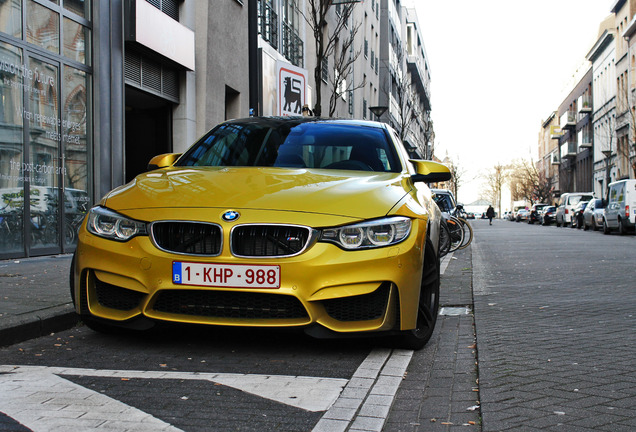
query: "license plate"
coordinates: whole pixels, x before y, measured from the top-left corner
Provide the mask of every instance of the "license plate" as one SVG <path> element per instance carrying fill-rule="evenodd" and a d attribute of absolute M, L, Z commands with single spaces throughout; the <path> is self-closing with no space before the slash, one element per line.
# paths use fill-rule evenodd
<path fill-rule="evenodd" d="M 218 264 L 190 262 L 173 262 L 173 283 L 185 285 L 238 288 L 252 288 L 275 289 L 280 287 L 280 267 L 275 265 L 260 265 Z"/>

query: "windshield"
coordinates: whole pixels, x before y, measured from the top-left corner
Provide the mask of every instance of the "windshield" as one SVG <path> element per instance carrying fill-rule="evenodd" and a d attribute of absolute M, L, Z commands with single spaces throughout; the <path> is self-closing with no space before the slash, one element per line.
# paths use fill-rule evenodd
<path fill-rule="evenodd" d="M 273 123 L 263 122 L 225 123 L 218 126 L 194 145 L 177 161 L 176 166 L 245 166 L 331 169 L 388 172 L 401 172 L 395 150 L 383 129 L 364 125 L 322 122 L 311 122 L 303 123 L 282 121 Z"/>
<path fill-rule="evenodd" d="M 581 201 L 588 201 L 592 199 L 592 196 L 587 195 L 579 196 L 574 195 L 576 196 L 571 196 L 569 199 L 569 204 L 573 206 L 577 204 Z"/>

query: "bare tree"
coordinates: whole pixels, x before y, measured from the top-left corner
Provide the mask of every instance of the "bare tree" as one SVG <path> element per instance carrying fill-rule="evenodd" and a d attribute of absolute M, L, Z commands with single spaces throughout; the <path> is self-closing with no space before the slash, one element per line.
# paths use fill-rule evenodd
<path fill-rule="evenodd" d="M 458 199 L 458 191 L 462 183 L 462 178 L 466 171 L 462 169 L 458 163 L 447 156 L 444 161 L 444 164 L 449 168 L 451 175 L 451 180 L 449 181 L 450 189 L 453 193 L 457 201 Z"/>
<path fill-rule="evenodd" d="M 395 54 L 397 68 L 397 72 L 388 74 L 382 86 L 382 90 L 390 101 L 390 95 L 392 95 L 396 103 L 397 107 L 396 119 L 398 123 L 395 128 L 402 143 L 407 136 L 411 126 L 418 114 L 416 110 L 413 86 L 409 75 L 403 66 L 405 51 L 400 51 Z M 388 71 L 394 68 L 387 67 Z"/>
<path fill-rule="evenodd" d="M 341 3 L 334 6 L 332 0 L 307 0 L 307 8 L 306 12 L 302 14 L 314 36 L 316 57 L 316 65 L 314 69 L 314 75 L 316 95 L 316 100 L 313 111 L 316 116 L 322 115 L 322 95 L 323 71 L 324 62 L 335 52 L 343 31 L 345 31 L 356 3 Z M 332 6 L 338 7 L 337 13 L 333 13 L 334 19 L 328 21 L 328 13 L 332 8 Z"/>
<path fill-rule="evenodd" d="M 509 166 L 498 163 L 483 176 L 486 183 L 486 187 L 482 194 L 484 198 L 492 204 L 498 207 L 498 214 L 501 215 L 502 206 L 501 197 L 503 187 L 508 179 L 509 175 Z"/>
<path fill-rule="evenodd" d="M 362 23 L 352 24 L 351 31 L 343 38 L 337 38 L 335 43 L 333 69 L 333 73 L 329 81 L 331 88 L 329 106 L 329 117 L 333 117 L 337 107 L 338 99 L 350 92 L 366 85 L 366 79 L 355 85 L 352 79 L 346 80 L 352 75 L 354 65 L 363 50 L 354 50 L 355 37 Z"/>
<path fill-rule="evenodd" d="M 526 200 L 532 203 L 551 203 L 553 196 L 552 178 L 539 171 L 533 161 L 529 161 L 522 159 L 513 163 L 510 168 L 510 187 L 513 200 Z"/>

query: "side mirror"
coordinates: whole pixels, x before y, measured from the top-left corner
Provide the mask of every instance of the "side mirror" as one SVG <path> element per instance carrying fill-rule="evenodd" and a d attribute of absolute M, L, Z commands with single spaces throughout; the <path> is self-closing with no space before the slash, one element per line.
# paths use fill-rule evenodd
<path fill-rule="evenodd" d="M 410 179 L 414 182 L 424 182 L 428 183 L 441 182 L 450 180 L 452 176 L 448 167 L 440 163 L 432 161 L 412 159 L 410 161 L 414 165 L 417 174 L 412 175 Z"/>
<path fill-rule="evenodd" d="M 147 168 L 149 171 L 161 168 L 164 168 L 173 165 L 176 161 L 181 155 L 180 153 L 164 153 L 166 154 L 161 154 L 154 157 L 148 162 Z"/>

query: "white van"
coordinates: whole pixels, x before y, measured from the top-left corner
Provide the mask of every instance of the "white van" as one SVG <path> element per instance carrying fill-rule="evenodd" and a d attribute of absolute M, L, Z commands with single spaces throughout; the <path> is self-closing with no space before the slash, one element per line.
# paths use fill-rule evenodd
<path fill-rule="evenodd" d="M 571 223 L 574 207 L 581 201 L 589 201 L 594 198 L 593 193 L 591 192 L 575 192 L 571 193 L 565 193 L 560 197 L 556 212 L 555 218 L 557 227 L 566 226 Z"/>
<path fill-rule="evenodd" d="M 603 233 L 608 234 L 613 230 L 618 230 L 621 234 L 625 234 L 630 230 L 634 230 L 636 226 L 636 180 L 632 179 L 628 179 L 615 182 L 609 184 L 609 196 L 607 204 L 604 210 Z"/>

